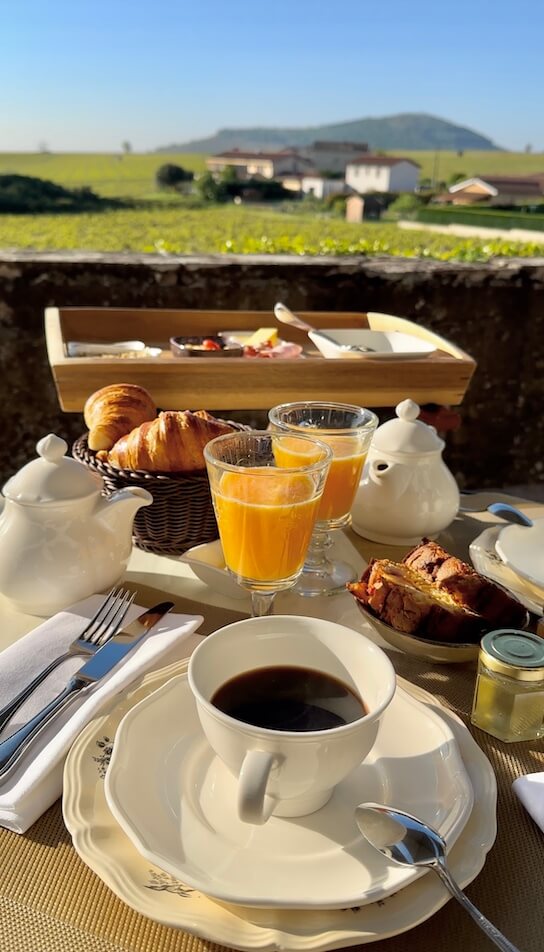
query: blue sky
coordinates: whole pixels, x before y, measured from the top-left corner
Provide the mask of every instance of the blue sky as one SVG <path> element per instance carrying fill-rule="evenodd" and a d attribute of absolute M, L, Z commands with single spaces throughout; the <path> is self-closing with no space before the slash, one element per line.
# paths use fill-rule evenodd
<path fill-rule="evenodd" d="M 406 0 L 349 0 L 327 4 L 322 0 L 252 0 L 162 0 L 156 4 L 149 0 L 0 0 L 0 151 L 34 151 L 42 141 L 55 151 L 118 151 L 123 140 L 129 140 L 136 152 L 210 135 L 223 126 L 306 126 L 407 112 L 425 112 L 474 129 L 508 149 L 521 150 L 530 143 L 534 151 L 544 151 L 544 58 L 542 51 L 544 4 L 539 0 L 457 2 L 451 6 Z"/>

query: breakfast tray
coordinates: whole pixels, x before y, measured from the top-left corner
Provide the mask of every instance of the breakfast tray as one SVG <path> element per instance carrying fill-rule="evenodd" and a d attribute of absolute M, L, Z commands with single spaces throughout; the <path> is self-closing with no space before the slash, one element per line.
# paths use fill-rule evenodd
<path fill-rule="evenodd" d="M 426 328 L 401 317 L 371 312 L 296 312 L 304 320 L 316 328 L 367 328 L 380 331 L 402 331 L 434 344 L 437 350 L 425 357 L 412 357 L 387 363 L 377 359 L 323 358 L 303 331 L 276 322 L 271 311 L 140 309 L 118 308 L 63 307 L 45 309 L 45 328 L 48 356 L 62 410 L 80 413 L 89 394 L 106 385 L 121 382 L 143 385 L 162 409 L 183 409 L 204 406 L 216 409 L 266 409 L 283 401 L 324 399 L 380 407 L 393 406 L 408 396 L 420 404 L 433 403 L 455 406 L 461 403 L 477 364 L 466 352 Z M 251 330 L 276 326 L 281 338 L 304 346 L 304 356 L 293 359 L 270 359 L 241 357 L 177 358 L 170 352 L 169 337 L 181 335 L 210 335 L 226 330 Z M 67 343 L 72 340 L 105 344 L 129 339 L 144 341 L 148 347 L 161 347 L 159 356 L 121 357 L 68 357 Z"/>

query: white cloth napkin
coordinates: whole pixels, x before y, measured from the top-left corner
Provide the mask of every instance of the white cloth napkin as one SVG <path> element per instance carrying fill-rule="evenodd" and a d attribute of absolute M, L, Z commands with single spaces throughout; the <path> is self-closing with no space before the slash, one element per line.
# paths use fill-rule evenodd
<path fill-rule="evenodd" d="M 200 639 L 195 633 L 203 620 L 202 616 L 168 613 L 156 626 L 107 676 L 73 700 L 31 744 L 18 765 L 5 779 L 0 778 L 0 825 L 19 833 L 24 833 L 61 794 L 64 759 L 73 741 L 87 723 L 94 718 L 108 701 L 148 671 L 189 655 Z M 60 656 L 83 630 L 104 599 L 104 595 L 93 595 L 54 616 L 0 653 L 0 708 L 8 703 L 53 659 Z M 83 665 L 88 658 L 72 657 L 53 672 L 13 718 L 0 736 L 3 740 L 41 709 L 64 688 L 73 673 Z M 133 604 L 125 619 L 125 626 L 145 610 Z"/>
<path fill-rule="evenodd" d="M 530 815 L 543 832 L 544 830 L 544 772 L 538 772 L 520 777 L 513 781 L 512 788 Z"/>

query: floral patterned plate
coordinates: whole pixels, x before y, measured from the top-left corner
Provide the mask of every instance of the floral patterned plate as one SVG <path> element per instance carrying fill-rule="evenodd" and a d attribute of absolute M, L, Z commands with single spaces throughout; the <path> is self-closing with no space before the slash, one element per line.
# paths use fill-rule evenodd
<path fill-rule="evenodd" d="M 390 803 L 431 823 L 451 849 L 466 824 L 473 806 L 473 791 L 452 732 L 441 717 L 399 687 L 380 722 L 377 738 L 367 757 L 337 784 L 329 801 L 316 812 L 292 819 L 273 816 L 261 826 L 243 822 L 237 811 L 238 783 L 206 740 L 186 674 L 180 674 L 134 706 L 120 724 L 105 781 L 105 798 L 113 815 L 141 855 L 176 878 L 220 902 L 253 907 L 289 909 L 333 909 L 378 902 L 421 877 L 423 871 L 390 863 L 385 867 L 382 858 L 361 835 L 355 822 L 355 810 L 363 795 L 369 801 Z"/>
<path fill-rule="evenodd" d="M 178 663 L 151 674 L 111 712 L 93 720 L 74 743 L 65 764 L 63 806 L 65 822 L 72 836 L 75 849 L 88 866 L 128 905 L 152 919 L 206 939 L 242 950 L 269 952 L 284 948 L 299 952 L 313 950 L 317 952 L 371 942 L 407 931 L 428 918 L 448 901 L 448 896 L 437 877 L 425 876 L 386 899 L 369 905 L 346 909 L 310 911 L 250 908 L 219 903 L 154 867 L 141 856 L 109 812 L 104 793 L 104 779 L 117 727 L 132 706 L 170 679 L 186 670 L 186 662 Z M 464 829 L 449 855 L 452 873 L 464 887 L 478 875 L 496 836 L 496 781 L 489 762 L 457 717 L 439 706 L 431 695 L 399 679 L 405 690 L 439 714 L 453 731 L 474 790 L 474 808 Z"/>

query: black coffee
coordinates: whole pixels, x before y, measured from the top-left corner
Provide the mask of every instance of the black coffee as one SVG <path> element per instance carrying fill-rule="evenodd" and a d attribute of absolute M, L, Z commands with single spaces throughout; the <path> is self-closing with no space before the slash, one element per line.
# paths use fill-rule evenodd
<path fill-rule="evenodd" d="M 316 670 L 291 666 L 273 666 L 248 671 L 236 676 L 221 686 L 212 697 L 212 702 L 219 710 L 236 719 L 255 726 L 277 730 L 299 732 L 331 729 L 355 721 L 366 714 L 367 710 L 362 700 L 346 685 L 332 676 Z"/>

